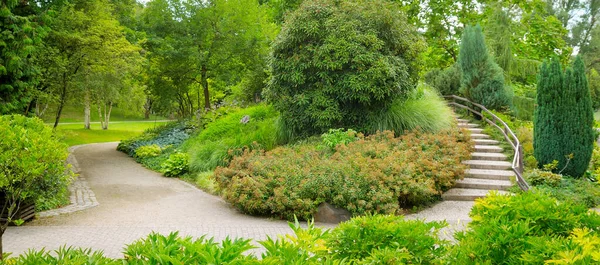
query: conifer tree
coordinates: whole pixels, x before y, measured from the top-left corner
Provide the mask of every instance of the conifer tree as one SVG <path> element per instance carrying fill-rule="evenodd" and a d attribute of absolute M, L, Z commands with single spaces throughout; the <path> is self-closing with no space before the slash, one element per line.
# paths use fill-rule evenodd
<path fill-rule="evenodd" d="M 572 67 L 563 72 L 559 61 L 555 58 L 543 64 L 538 77 L 537 92 L 537 105 L 534 118 L 534 154 L 540 166 L 551 163 L 556 159 L 559 163 L 555 171 L 569 176 L 578 177 L 582 176 L 587 168 L 592 154 L 594 137 L 593 126 L 593 110 L 591 104 L 591 98 L 585 73 L 585 68 L 581 58 L 577 57 Z"/>
<path fill-rule="evenodd" d="M 510 100 L 509 96 L 504 86 L 504 77 L 502 69 L 494 62 L 493 58 L 489 53 L 486 47 L 481 27 L 478 25 L 474 27 L 469 26 L 464 31 L 461 43 L 459 55 L 459 62 L 463 73 L 461 83 L 461 93 L 471 100 L 485 106 L 490 109 L 502 109 L 509 106 Z"/>

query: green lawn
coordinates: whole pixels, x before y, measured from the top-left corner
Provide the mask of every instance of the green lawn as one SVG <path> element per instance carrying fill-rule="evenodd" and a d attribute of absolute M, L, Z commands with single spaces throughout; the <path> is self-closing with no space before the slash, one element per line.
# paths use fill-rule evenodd
<path fill-rule="evenodd" d="M 110 121 L 139 121 L 144 120 L 143 113 L 142 111 L 133 112 L 124 110 L 116 106 L 112 109 L 111 114 Z M 67 123 L 72 122 L 83 122 L 84 115 L 83 106 L 73 106 L 69 105 L 64 107 L 61 116 L 59 123 L 63 122 Z M 46 123 L 54 123 L 56 111 L 54 106 L 50 106 L 42 118 Z M 90 113 L 91 115 L 91 121 L 95 122 L 99 121 L 97 109 L 92 108 Z M 154 115 L 150 115 L 150 120 L 163 120 L 167 118 Z"/>
<path fill-rule="evenodd" d="M 600 121 L 600 110 L 599 110 L 594 113 L 594 117 L 596 121 Z"/>
<path fill-rule="evenodd" d="M 70 146 L 82 144 L 121 141 L 119 140 L 130 138 L 139 135 L 146 129 L 165 124 L 167 122 L 140 122 L 133 121 L 129 122 L 121 122 L 109 123 L 109 130 L 102 130 L 99 123 L 91 124 L 91 130 L 83 129 L 83 124 L 59 124 L 58 129 L 59 134 L 63 140 L 65 142 Z"/>

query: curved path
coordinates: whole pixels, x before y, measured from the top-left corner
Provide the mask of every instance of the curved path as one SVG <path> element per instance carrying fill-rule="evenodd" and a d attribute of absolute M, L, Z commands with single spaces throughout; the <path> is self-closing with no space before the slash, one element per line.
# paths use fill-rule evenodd
<path fill-rule="evenodd" d="M 174 231 L 180 231 L 180 235 L 189 235 L 195 237 L 206 235 L 220 241 L 227 236 L 234 238 L 241 237 L 262 240 L 269 236 L 273 236 L 292 232 L 286 221 L 275 220 L 253 217 L 241 214 L 218 197 L 207 194 L 184 182 L 177 179 L 166 178 L 157 173 L 144 168 L 126 155 L 116 150 L 116 142 L 81 146 L 73 153 L 79 163 L 80 173 L 85 176 L 90 187 L 95 193 L 99 206 L 74 213 L 39 219 L 20 227 L 10 227 L 3 236 L 4 251 L 18 255 L 30 248 L 52 250 L 64 245 L 103 250 L 108 257 L 122 257 L 122 251 L 124 246 L 155 231 L 165 234 Z"/>

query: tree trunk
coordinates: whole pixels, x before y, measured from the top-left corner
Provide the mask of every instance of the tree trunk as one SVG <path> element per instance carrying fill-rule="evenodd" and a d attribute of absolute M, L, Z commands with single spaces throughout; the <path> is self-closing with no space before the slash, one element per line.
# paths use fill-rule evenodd
<path fill-rule="evenodd" d="M 46 110 L 47 110 L 49 104 L 50 103 L 46 102 L 42 110 L 40 110 L 39 102 L 40 101 L 36 102 L 36 116 L 40 118 L 44 115 Z"/>
<path fill-rule="evenodd" d="M 98 103 L 98 111 L 99 119 L 101 127 L 102 128 L 104 128 L 104 122 L 101 108 L 102 104 Z"/>
<path fill-rule="evenodd" d="M 201 70 L 201 79 L 204 95 L 204 106 L 206 110 L 212 109 L 211 108 L 210 103 L 208 82 L 207 79 L 207 70 L 205 65 L 202 65 Z"/>
<path fill-rule="evenodd" d="M 90 110 L 91 106 L 90 101 L 90 96 L 89 91 L 86 91 L 84 97 L 84 129 L 90 129 Z"/>
<path fill-rule="evenodd" d="M 105 117 L 104 115 L 105 121 L 103 125 L 103 130 L 108 130 L 109 123 L 111 111 L 112 111 L 112 102 L 109 101 L 108 106 L 108 111 L 105 107 Z"/>
<path fill-rule="evenodd" d="M 54 126 L 52 127 L 56 128 L 58 125 L 63 108 L 66 101 L 67 88 L 68 84 L 66 73 L 64 73 L 62 78 L 63 80 L 63 82 L 61 92 L 61 96 L 59 105 L 56 116 Z"/>
<path fill-rule="evenodd" d="M 144 119 L 149 120 L 150 118 L 151 111 L 152 101 L 148 96 L 146 102 L 144 105 Z"/>

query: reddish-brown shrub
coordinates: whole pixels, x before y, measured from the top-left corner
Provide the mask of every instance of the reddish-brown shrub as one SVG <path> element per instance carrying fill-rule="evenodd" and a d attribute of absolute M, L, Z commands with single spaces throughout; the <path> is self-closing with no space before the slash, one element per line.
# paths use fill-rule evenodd
<path fill-rule="evenodd" d="M 452 130 L 434 134 L 412 132 L 396 138 L 392 132 L 382 132 L 368 137 L 360 136 L 359 140 L 348 144 L 337 146 L 333 155 L 327 150 L 318 149 L 315 144 L 308 143 L 295 146 L 280 147 L 268 152 L 258 151 L 245 151 L 241 156 L 235 157 L 227 168 L 217 168 L 215 176 L 226 200 L 244 212 L 257 215 L 272 215 L 291 220 L 294 215 L 303 218 L 310 218 L 320 203 L 325 202 L 347 209 L 355 215 L 370 213 L 394 213 L 401 207 L 409 207 L 428 203 L 438 198 L 441 193 L 454 185 L 455 181 L 462 176 L 466 167 L 460 162 L 469 158 L 471 147 L 468 135 L 462 131 Z"/>

